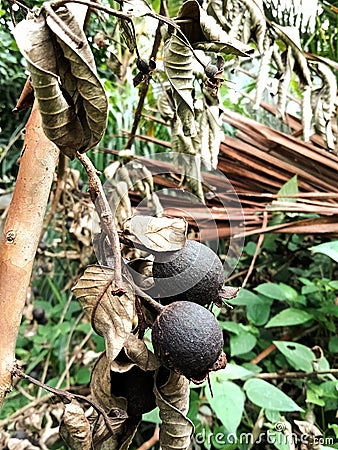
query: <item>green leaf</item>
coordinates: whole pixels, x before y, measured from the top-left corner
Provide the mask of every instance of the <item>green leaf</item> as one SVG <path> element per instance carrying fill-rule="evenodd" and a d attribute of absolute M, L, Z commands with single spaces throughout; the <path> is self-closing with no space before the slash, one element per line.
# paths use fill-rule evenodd
<path fill-rule="evenodd" d="M 297 343 L 285 341 L 274 341 L 273 343 L 277 348 L 285 357 L 290 364 L 297 370 L 301 370 L 307 372 L 312 372 L 313 368 L 312 363 L 316 358 L 313 352 L 309 348 L 304 345 Z"/>
<path fill-rule="evenodd" d="M 284 287 L 285 285 L 281 286 L 275 283 L 264 283 L 254 288 L 254 290 L 261 294 L 273 299 L 278 300 L 286 300 L 289 294 L 287 295 Z"/>
<path fill-rule="evenodd" d="M 325 406 L 325 401 L 321 398 L 323 394 L 322 390 L 317 387 L 313 385 L 307 389 L 306 394 L 306 402 L 309 403 L 317 405 L 323 407 Z"/>
<path fill-rule="evenodd" d="M 82 367 L 77 370 L 75 380 L 76 380 L 76 384 L 81 385 L 85 385 L 89 383 L 90 382 L 91 372 L 87 367 Z"/>
<path fill-rule="evenodd" d="M 150 423 L 160 424 L 161 422 L 161 420 L 159 416 L 159 409 L 157 406 L 156 408 L 149 412 L 142 415 L 142 420 L 146 422 L 152 422 Z"/>
<path fill-rule="evenodd" d="M 278 192 L 278 201 L 282 202 L 286 202 L 295 201 L 295 199 L 288 197 L 282 197 L 285 195 L 294 195 L 298 193 L 298 186 L 297 175 L 295 175 L 295 176 L 285 183 Z"/>
<path fill-rule="evenodd" d="M 229 300 L 229 302 L 233 305 L 243 305 L 247 306 L 251 304 L 256 304 L 260 302 L 261 302 L 261 300 L 259 296 L 246 289 L 241 289 L 238 293 L 238 295 L 234 298 Z"/>
<path fill-rule="evenodd" d="M 211 384 L 213 391 L 213 397 L 210 392 L 210 389 L 206 389 L 206 396 L 210 406 L 226 429 L 230 433 L 236 433 L 238 427 L 241 421 L 242 414 L 244 409 L 245 396 L 241 389 L 234 383 L 230 381 L 220 382 L 217 378 L 217 373 L 213 371 L 210 375 Z"/>
<path fill-rule="evenodd" d="M 255 374 L 253 372 L 248 370 L 243 367 L 236 364 L 230 363 L 228 363 L 225 369 L 220 370 L 215 374 L 217 381 L 221 382 L 230 380 L 241 379 L 246 379 L 251 377 Z"/>
<path fill-rule="evenodd" d="M 321 253 L 326 255 L 333 259 L 336 262 L 338 262 L 338 240 L 334 241 L 328 242 L 325 243 L 310 247 L 310 250 L 315 253 Z"/>
<path fill-rule="evenodd" d="M 331 281 L 330 283 L 329 281 L 329 286 L 335 290 L 338 290 L 338 281 Z"/>
<path fill-rule="evenodd" d="M 231 356 L 235 356 L 247 353 L 253 349 L 255 347 L 257 340 L 255 336 L 249 332 L 243 330 L 240 334 L 231 336 L 230 341 L 230 350 Z"/>
<path fill-rule="evenodd" d="M 264 326 L 267 328 L 282 326 L 291 326 L 305 323 L 313 318 L 313 316 L 305 311 L 299 309 L 293 308 L 287 308 L 282 311 L 270 319 L 269 322 Z"/>
<path fill-rule="evenodd" d="M 263 408 L 276 411 L 301 411 L 302 409 L 289 397 L 280 390 L 264 380 L 253 378 L 246 381 L 244 385 L 244 389 L 250 401 L 256 405 Z"/>
<path fill-rule="evenodd" d="M 249 321 L 258 326 L 262 326 L 263 325 L 268 321 L 270 314 L 270 310 L 271 302 L 263 302 L 260 304 L 256 304 L 248 305 L 247 308 L 247 317 Z"/>
<path fill-rule="evenodd" d="M 230 300 L 229 302 L 234 305 L 243 305 L 247 307 L 247 316 L 248 320 L 256 325 L 260 326 L 265 324 L 269 318 L 270 312 L 270 307 L 272 303 L 272 299 L 263 297 L 255 294 L 250 291 L 245 289 L 241 289 L 238 294 L 236 298 Z"/>
<path fill-rule="evenodd" d="M 329 341 L 329 343 L 328 347 L 330 352 L 333 353 L 338 353 L 338 336 L 332 336 Z"/>
<path fill-rule="evenodd" d="M 239 334 L 241 333 L 243 329 L 243 325 L 232 322 L 225 321 L 223 322 L 219 322 L 220 325 L 222 329 L 228 331 L 232 333 Z"/>

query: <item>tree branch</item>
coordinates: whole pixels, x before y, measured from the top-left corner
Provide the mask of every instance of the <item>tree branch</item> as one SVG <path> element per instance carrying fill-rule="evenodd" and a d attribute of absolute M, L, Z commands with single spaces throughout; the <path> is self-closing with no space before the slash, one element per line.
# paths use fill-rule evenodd
<path fill-rule="evenodd" d="M 255 375 L 255 378 L 266 379 L 264 380 L 281 379 L 293 379 L 312 378 L 316 378 L 321 375 L 330 374 L 334 375 L 337 374 L 338 376 L 338 369 L 331 369 L 322 371 L 304 372 L 295 372 L 273 373 L 260 373 Z"/>
<path fill-rule="evenodd" d="M 101 225 L 111 244 L 114 258 L 114 279 L 117 290 L 123 291 L 122 262 L 120 244 L 119 238 L 114 218 L 99 177 L 96 169 L 87 155 L 79 153 L 76 155 L 86 171 L 89 179 L 89 190 L 92 202 L 95 206 L 101 222 Z"/>
<path fill-rule="evenodd" d="M 26 293 L 30 283 L 32 268 L 43 225 L 43 221 L 59 153 L 57 147 L 47 139 L 42 130 L 41 118 L 36 104 L 27 123 L 24 147 L 24 151 L 20 161 L 20 167 L 7 219 L 0 244 L 0 331 L 0 407 L 6 393 L 11 389 L 12 371 L 15 364 L 15 346 L 26 297 Z"/>

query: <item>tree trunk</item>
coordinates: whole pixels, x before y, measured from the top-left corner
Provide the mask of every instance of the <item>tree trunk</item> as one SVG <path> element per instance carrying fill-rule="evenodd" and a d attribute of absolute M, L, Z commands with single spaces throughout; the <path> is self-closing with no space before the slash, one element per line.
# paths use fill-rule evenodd
<path fill-rule="evenodd" d="M 11 373 L 15 362 L 15 346 L 27 292 L 30 282 L 32 268 L 43 225 L 43 221 L 59 153 L 57 147 L 46 138 L 41 126 L 41 117 L 36 104 L 35 104 L 26 126 L 26 131 L 23 154 L 21 158 L 19 171 L 12 199 L 0 244 L 0 384 L 0 407 L 6 394 L 11 388 L 12 377 Z"/>

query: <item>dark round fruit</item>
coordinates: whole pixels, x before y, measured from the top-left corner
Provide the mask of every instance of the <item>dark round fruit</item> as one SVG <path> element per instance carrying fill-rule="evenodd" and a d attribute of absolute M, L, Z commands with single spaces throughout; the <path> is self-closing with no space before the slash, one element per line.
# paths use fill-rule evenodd
<path fill-rule="evenodd" d="M 37 321 L 38 324 L 45 325 L 48 323 L 48 319 L 47 319 L 45 311 L 43 308 L 38 307 L 33 309 L 33 319 Z"/>
<path fill-rule="evenodd" d="M 155 396 L 153 392 L 154 380 L 154 371 L 144 371 L 137 366 L 134 366 L 126 372 L 115 372 L 111 371 L 111 394 L 117 397 L 124 397 L 127 401 L 127 414 L 132 417 L 139 416 L 154 409 L 156 406 Z"/>
<path fill-rule="evenodd" d="M 153 275 L 155 284 L 155 288 L 152 293 L 153 296 L 159 296 L 163 299 L 162 303 L 167 304 L 177 300 L 184 300 L 194 302 L 202 305 L 206 305 L 212 302 L 218 303 L 219 297 L 219 293 L 224 281 L 224 273 L 222 263 L 218 256 L 208 247 L 196 241 L 188 240 L 184 248 L 168 256 L 166 261 L 160 261 L 160 255 L 156 256 L 153 266 Z"/>
<path fill-rule="evenodd" d="M 195 303 L 184 301 L 179 301 L 172 303 L 164 308 L 155 321 L 152 330 L 152 341 L 155 353 L 159 358 L 163 366 L 179 372 L 195 382 L 203 381 L 211 370 L 216 370 L 223 367 L 217 365 L 223 354 L 223 338 L 222 331 L 214 315 L 207 309 Z"/>

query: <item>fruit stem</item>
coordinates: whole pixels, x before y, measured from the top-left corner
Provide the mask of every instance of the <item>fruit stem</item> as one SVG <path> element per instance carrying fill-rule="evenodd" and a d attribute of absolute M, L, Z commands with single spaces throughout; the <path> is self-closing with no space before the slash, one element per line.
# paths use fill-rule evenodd
<path fill-rule="evenodd" d="M 166 306 L 162 305 L 147 294 L 142 290 L 134 283 L 133 282 L 133 286 L 135 290 L 135 294 L 141 299 L 142 303 L 149 307 L 157 313 L 160 314 Z"/>

